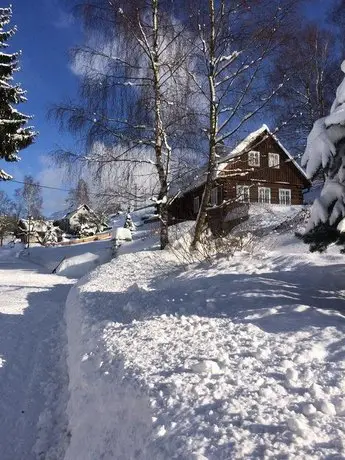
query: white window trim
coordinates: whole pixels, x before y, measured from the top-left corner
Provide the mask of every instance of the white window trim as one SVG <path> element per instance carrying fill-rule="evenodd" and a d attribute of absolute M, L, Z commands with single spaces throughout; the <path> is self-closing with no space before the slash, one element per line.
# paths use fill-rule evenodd
<path fill-rule="evenodd" d="M 258 187 L 258 202 L 264 204 L 270 204 L 271 202 L 271 188 L 267 187 Z M 260 192 L 262 189 L 264 192 L 264 198 L 266 194 L 267 189 L 269 192 L 269 201 L 261 201 Z"/>
<path fill-rule="evenodd" d="M 287 206 L 291 205 L 291 198 L 292 200 L 291 193 L 291 189 L 279 189 L 279 204 L 283 205 L 287 205 Z M 284 192 L 284 200 L 282 200 L 282 196 L 281 192 Z M 288 204 L 286 201 L 287 195 L 288 197 Z M 288 192 L 287 194 L 285 193 Z"/>
<path fill-rule="evenodd" d="M 249 152 L 248 153 L 248 164 L 249 166 L 260 167 L 260 152 L 258 151 L 251 151 Z M 254 156 L 251 156 L 252 155 Z"/>
<path fill-rule="evenodd" d="M 200 204 L 200 200 L 199 196 L 195 196 L 193 202 L 193 208 L 194 214 L 197 214 L 199 212 Z"/>
<path fill-rule="evenodd" d="M 215 206 L 218 205 L 218 187 L 213 187 L 211 191 L 210 198 L 210 204 L 211 206 Z"/>
<path fill-rule="evenodd" d="M 249 203 L 250 201 L 250 186 L 246 185 L 236 185 L 236 196 L 239 202 L 245 202 Z M 246 189 L 248 191 L 247 196 L 245 195 L 244 190 Z M 248 199 L 245 199 L 246 198 Z"/>
<path fill-rule="evenodd" d="M 277 153 L 269 152 L 268 157 L 268 166 L 271 168 L 279 169 L 280 167 L 280 155 Z M 275 159 L 279 159 L 278 160 L 276 163 Z"/>

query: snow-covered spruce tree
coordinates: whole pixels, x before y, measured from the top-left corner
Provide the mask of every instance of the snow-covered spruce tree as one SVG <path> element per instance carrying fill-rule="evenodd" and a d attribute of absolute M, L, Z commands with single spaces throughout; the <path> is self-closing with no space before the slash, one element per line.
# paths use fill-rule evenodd
<path fill-rule="evenodd" d="M 8 54 L 0 51 L 0 151 L 0 157 L 6 161 L 11 162 L 19 161 L 18 152 L 27 147 L 33 142 L 36 134 L 31 127 L 26 126 L 30 117 L 18 111 L 14 106 L 26 101 L 25 93 L 20 86 L 12 83 L 14 72 L 19 71 L 18 60 L 19 53 Z M 12 10 L 10 6 L 9 8 L 0 8 L 0 48 L 4 49 L 8 47 L 7 41 L 15 34 L 16 28 L 5 30 L 11 19 L 12 15 Z M 0 180 L 7 180 L 12 177 L 2 170 L 0 170 Z"/>
<path fill-rule="evenodd" d="M 324 173 L 325 181 L 319 198 L 315 199 L 311 211 L 311 215 L 305 231 L 302 237 L 305 243 L 310 244 L 310 251 L 324 251 L 330 243 L 335 242 L 339 244 L 345 244 L 345 235 L 342 231 L 344 226 L 342 221 L 345 216 L 345 77 L 336 91 L 336 96 L 328 116 L 318 119 L 315 123 L 308 137 L 306 150 L 302 158 L 302 165 L 306 167 L 307 174 L 310 179 L 315 178 L 320 172 Z M 340 68 L 345 74 L 345 60 Z"/>

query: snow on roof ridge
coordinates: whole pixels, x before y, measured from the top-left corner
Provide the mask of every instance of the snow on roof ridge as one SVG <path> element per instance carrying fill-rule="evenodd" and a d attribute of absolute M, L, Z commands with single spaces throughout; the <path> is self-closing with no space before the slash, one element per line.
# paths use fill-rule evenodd
<path fill-rule="evenodd" d="M 228 159 L 234 156 L 239 154 L 248 147 L 248 145 L 252 142 L 259 136 L 266 131 L 270 134 L 272 133 L 271 132 L 269 128 L 266 124 L 264 124 L 258 129 L 248 134 L 231 152 L 223 158 L 221 159 L 221 163 L 225 162 Z"/>
<path fill-rule="evenodd" d="M 309 179 L 306 174 L 304 170 L 295 159 L 283 145 L 280 141 L 275 134 L 272 133 L 267 124 L 263 124 L 260 128 L 255 131 L 251 133 L 234 148 L 230 153 L 220 160 L 220 163 L 218 167 L 218 172 L 222 171 L 227 165 L 227 160 L 233 157 L 238 155 L 242 152 L 258 137 L 266 131 L 276 142 L 304 177 L 309 181 Z"/>

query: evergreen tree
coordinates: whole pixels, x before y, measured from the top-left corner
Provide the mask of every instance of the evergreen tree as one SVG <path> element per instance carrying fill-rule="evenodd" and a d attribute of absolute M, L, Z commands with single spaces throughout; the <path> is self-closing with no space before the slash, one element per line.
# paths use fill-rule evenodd
<path fill-rule="evenodd" d="M 345 208 L 345 77 L 336 91 L 336 96 L 331 108 L 330 114 L 317 120 L 314 125 L 308 137 L 306 150 L 302 159 L 302 165 L 306 166 L 308 178 L 314 179 L 320 172 L 324 172 L 325 182 L 320 197 L 315 200 L 311 212 L 311 216 L 305 232 L 301 237 L 305 243 L 309 244 L 312 251 L 324 251 L 330 243 L 344 244 L 345 240 L 344 226 Z M 345 74 L 345 60 L 340 67 Z"/>
<path fill-rule="evenodd" d="M 0 51 L 0 151 L 0 157 L 6 161 L 11 162 L 19 161 L 18 152 L 27 147 L 33 142 L 36 134 L 31 127 L 27 126 L 28 121 L 31 117 L 18 111 L 14 106 L 26 101 L 25 93 L 18 84 L 12 84 L 14 72 L 19 71 L 18 59 L 19 53 L 8 54 Z M 7 41 L 15 34 L 16 28 L 5 30 L 11 19 L 12 15 L 12 10 L 10 6 L 9 8 L 0 8 L 0 48 L 5 50 L 8 46 Z M 4 180 L 11 179 L 9 175 L 0 169 L 0 179 Z"/>

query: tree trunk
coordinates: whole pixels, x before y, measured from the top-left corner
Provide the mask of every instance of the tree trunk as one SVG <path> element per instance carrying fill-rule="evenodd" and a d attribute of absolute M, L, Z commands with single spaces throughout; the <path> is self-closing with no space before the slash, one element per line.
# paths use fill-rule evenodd
<path fill-rule="evenodd" d="M 152 66 L 154 77 L 155 111 L 155 143 L 156 165 L 158 173 L 160 185 L 160 190 L 158 196 L 158 209 L 160 217 L 160 246 L 163 250 L 169 242 L 168 235 L 168 213 L 167 200 L 168 186 L 167 182 L 168 164 L 168 158 L 166 159 L 167 167 L 164 168 L 163 150 L 164 134 L 161 112 L 161 105 L 162 97 L 160 87 L 159 47 L 158 40 L 158 31 L 159 27 L 158 20 L 158 0 L 152 0 L 153 39 L 153 59 Z"/>
<path fill-rule="evenodd" d="M 210 24 L 209 51 L 209 72 L 208 77 L 210 98 L 209 117 L 209 125 L 210 129 L 209 136 L 209 152 L 208 167 L 205 187 L 203 193 L 201 203 L 196 221 L 194 236 L 191 246 L 192 249 L 195 249 L 198 242 L 200 242 L 201 236 L 205 228 L 207 215 L 207 209 L 210 199 L 213 181 L 215 177 L 216 167 L 216 149 L 218 126 L 217 112 L 218 108 L 216 90 L 215 59 L 215 13 L 214 0 L 209 0 Z"/>

